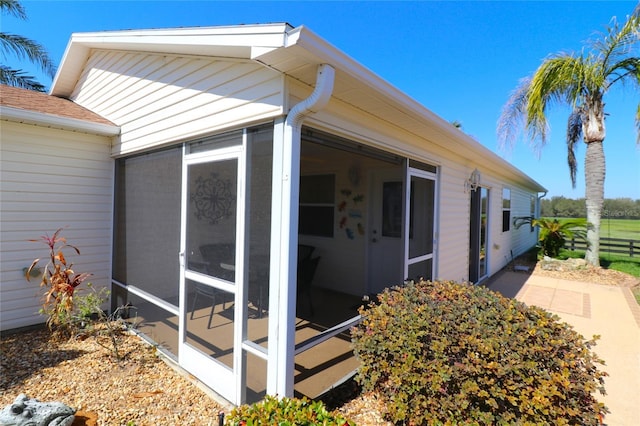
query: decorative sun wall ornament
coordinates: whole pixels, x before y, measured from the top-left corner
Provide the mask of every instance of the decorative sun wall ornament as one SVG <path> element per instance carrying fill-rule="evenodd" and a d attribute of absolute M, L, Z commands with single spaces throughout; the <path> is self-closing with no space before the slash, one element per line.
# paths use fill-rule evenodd
<path fill-rule="evenodd" d="M 190 194 L 190 201 L 195 205 L 195 215 L 198 220 L 207 219 L 211 225 L 216 224 L 222 219 L 230 218 L 234 213 L 233 208 L 235 204 L 235 198 L 232 183 L 230 179 L 220 179 L 217 173 L 211 173 L 209 178 L 198 177 L 195 182 L 195 191 Z"/>

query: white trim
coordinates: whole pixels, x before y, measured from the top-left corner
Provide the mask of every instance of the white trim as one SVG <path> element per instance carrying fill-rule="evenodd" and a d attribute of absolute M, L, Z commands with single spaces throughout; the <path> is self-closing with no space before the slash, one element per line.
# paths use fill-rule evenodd
<path fill-rule="evenodd" d="M 409 166 L 409 160 L 406 164 L 405 182 L 404 215 L 403 235 L 404 241 L 404 276 L 408 278 L 408 272 L 410 265 L 422 262 L 430 259 L 432 260 L 430 280 L 434 280 L 437 275 L 436 257 L 438 248 L 437 243 L 437 213 L 439 204 L 438 193 L 438 177 L 437 173 L 429 172 Z M 410 231 L 411 207 L 411 177 L 416 177 L 422 179 L 432 181 L 434 186 L 432 220 L 433 220 L 432 239 L 432 249 L 431 253 L 410 258 L 409 249 L 410 240 L 409 235 Z"/>
<path fill-rule="evenodd" d="M 270 318 L 270 323 L 276 322 L 275 328 L 269 327 L 269 338 L 276 336 L 274 344 L 269 344 L 270 357 L 267 394 L 294 397 L 295 355 L 295 338 L 297 263 L 298 223 L 300 167 L 301 133 L 302 124 L 306 116 L 323 108 L 329 101 L 333 90 L 335 71 L 331 65 L 323 64 L 318 67 L 314 91 L 306 98 L 294 106 L 285 119 L 280 140 L 276 142 L 274 133 L 274 179 L 277 174 L 280 180 L 273 187 L 273 205 L 272 234 L 271 283 L 275 282 L 278 289 L 270 289 L 271 294 L 278 293 L 278 299 L 270 298 L 269 310 L 276 313 L 277 320 Z M 279 279 L 274 281 L 274 267 L 279 270 L 276 275 Z M 281 157 L 276 160 L 276 146 Z M 274 371 L 276 378 L 269 378 Z"/>
<path fill-rule="evenodd" d="M 242 341 L 242 348 L 248 352 L 264 360 L 268 360 L 268 350 L 262 346 L 254 342 L 249 340 Z"/>
<path fill-rule="evenodd" d="M 116 136 L 120 134 L 120 126 L 92 122 L 79 119 L 65 117 L 18 108 L 4 106 L 0 106 L 0 117 L 4 120 L 41 126 L 94 134 L 102 136 Z"/>
<path fill-rule="evenodd" d="M 244 207 L 245 193 L 245 152 L 242 145 L 246 145 L 246 129 L 244 129 L 242 144 L 209 151 L 187 154 L 187 144 L 183 144 L 183 159 L 181 207 L 180 279 L 179 354 L 178 359 L 181 367 L 195 375 L 205 384 L 234 404 L 244 404 L 246 369 L 243 352 L 243 343 L 246 325 L 247 308 L 245 290 L 246 265 L 245 260 L 245 211 Z M 236 204 L 236 234 L 235 277 L 234 284 L 196 272 L 187 270 L 185 259 L 187 236 L 188 175 L 190 167 L 199 164 L 213 164 L 219 162 L 237 160 L 236 171 L 237 175 Z M 187 279 L 219 289 L 234 295 L 233 351 L 233 367 L 228 366 L 202 353 L 187 342 Z"/>
<path fill-rule="evenodd" d="M 122 283 L 114 279 L 111 279 L 111 285 L 115 284 L 128 292 L 133 294 L 155 305 L 160 308 L 165 310 L 177 316 L 179 315 L 179 308 L 152 294 L 135 286 Z"/>
<path fill-rule="evenodd" d="M 255 48 L 262 54 L 278 48 L 284 47 L 287 34 L 292 27 L 285 23 L 207 27 L 132 30 L 79 33 L 72 33 L 49 93 L 69 98 L 74 89 L 87 57 L 92 49 L 151 52 L 155 53 L 243 59 L 250 59 Z"/>

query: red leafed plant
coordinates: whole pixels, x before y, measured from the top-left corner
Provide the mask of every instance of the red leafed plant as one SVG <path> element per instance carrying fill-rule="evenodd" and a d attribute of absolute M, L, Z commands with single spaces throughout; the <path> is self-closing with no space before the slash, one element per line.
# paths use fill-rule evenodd
<path fill-rule="evenodd" d="M 68 244 L 66 238 L 59 236 L 63 228 L 59 228 L 52 236 L 46 235 L 42 236 L 38 239 L 29 241 L 45 243 L 49 248 L 49 260 L 42 271 L 40 287 L 45 288 L 43 305 L 41 313 L 48 315 L 47 324 L 50 328 L 63 328 L 69 325 L 74 307 L 73 297 L 75 289 L 92 274 L 88 273 L 75 273 L 72 263 L 68 263 L 63 253 L 63 249 L 73 249 L 79 256 L 80 250 L 72 245 Z M 30 281 L 32 274 L 36 276 L 40 274 L 37 266 L 41 259 L 39 258 L 34 260 L 26 272 L 27 281 Z"/>

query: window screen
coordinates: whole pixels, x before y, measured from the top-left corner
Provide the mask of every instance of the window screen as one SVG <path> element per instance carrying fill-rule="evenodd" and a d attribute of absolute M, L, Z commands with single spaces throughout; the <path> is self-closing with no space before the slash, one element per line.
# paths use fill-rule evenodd
<path fill-rule="evenodd" d="M 176 306 L 178 305 L 181 190 L 182 159 L 181 147 L 118 160 L 116 164 L 116 187 L 115 194 L 114 229 L 113 278 L 119 282 L 139 288 Z"/>

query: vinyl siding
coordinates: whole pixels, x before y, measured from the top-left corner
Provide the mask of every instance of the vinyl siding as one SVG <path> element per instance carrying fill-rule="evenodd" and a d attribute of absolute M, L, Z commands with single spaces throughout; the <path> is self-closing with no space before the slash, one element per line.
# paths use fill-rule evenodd
<path fill-rule="evenodd" d="M 72 95 L 74 101 L 122 127 L 121 140 L 113 145 L 112 154 L 118 156 L 203 135 L 221 130 L 275 117 L 283 113 L 283 78 L 281 74 L 251 62 L 137 53 L 93 51 Z"/>
<path fill-rule="evenodd" d="M 0 164 L 0 194 L 1 200 L 0 233 L 2 244 L 0 248 L 0 328 L 4 330 L 42 323 L 44 318 L 37 314 L 41 301 L 38 280 L 27 284 L 22 270 L 35 259 L 48 256 L 48 249 L 44 244 L 30 241 L 46 234 L 50 235 L 61 227 L 68 227 L 62 232 L 69 242 L 81 251 L 80 257 L 71 252 L 66 253 L 77 272 L 92 272 L 91 282 L 98 286 L 108 286 L 110 281 L 110 269 L 112 206 L 112 178 L 113 162 L 110 158 L 110 138 L 11 122 L 2 120 L 0 134 L 2 140 Z"/>
<path fill-rule="evenodd" d="M 529 216 L 530 196 L 537 197 L 537 193 L 528 190 L 511 182 L 500 180 L 494 177 L 490 177 L 491 181 L 489 218 L 490 228 L 489 251 L 489 275 L 494 274 L 504 267 L 516 257 L 536 244 L 536 233 L 530 231 L 530 226 L 524 226 L 519 229 L 515 229 L 513 222 L 514 217 L 523 216 Z M 502 233 L 502 191 L 504 187 L 510 189 L 511 198 L 510 230 Z"/>
<path fill-rule="evenodd" d="M 512 222 L 511 231 L 511 249 L 512 247 L 514 257 L 516 257 L 529 249 L 536 244 L 537 233 L 535 231 L 531 232 L 531 228 L 528 224 L 517 229 L 513 225 L 513 220 L 517 217 L 530 217 L 531 215 L 530 207 L 531 203 L 531 195 L 537 198 L 537 194 L 533 194 L 521 188 L 512 188 L 512 205 L 511 218 Z"/>
<path fill-rule="evenodd" d="M 468 280 L 469 261 L 470 195 L 464 191 L 464 182 L 474 169 L 449 159 L 447 159 L 440 172 L 439 214 L 440 218 L 438 252 L 438 261 L 439 265 L 437 278 L 446 280 L 463 281 Z"/>

